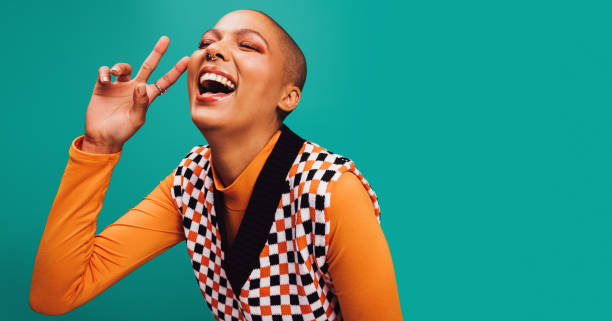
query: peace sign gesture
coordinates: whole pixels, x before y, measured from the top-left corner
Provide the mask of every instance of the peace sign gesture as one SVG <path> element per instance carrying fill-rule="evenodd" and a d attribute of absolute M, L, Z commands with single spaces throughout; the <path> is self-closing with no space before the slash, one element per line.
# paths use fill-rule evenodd
<path fill-rule="evenodd" d="M 131 79 L 132 67 L 126 63 L 117 63 L 110 69 L 106 66 L 99 67 L 98 76 L 86 114 L 85 133 L 81 149 L 86 152 L 97 153 L 114 153 L 120 151 L 123 145 L 145 122 L 148 106 L 160 95 L 173 85 L 186 69 L 190 57 L 184 57 L 178 61 L 176 65 L 162 77 L 153 84 L 147 84 L 148 79 L 169 46 L 169 37 L 162 36 L 156 44 L 153 50 L 143 63 L 135 78 Z M 111 73 L 117 77 L 115 81 L 111 82 Z"/>

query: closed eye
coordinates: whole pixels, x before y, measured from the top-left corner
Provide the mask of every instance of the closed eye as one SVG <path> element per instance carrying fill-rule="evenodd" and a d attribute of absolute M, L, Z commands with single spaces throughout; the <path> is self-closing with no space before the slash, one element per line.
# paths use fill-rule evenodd
<path fill-rule="evenodd" d="M 212 43 L 212 41 L 202 41 L 199 46 L 199 47 L 197 48 L 202 49 L 206 47 Z"/>
<path fill-rule="evenodd" d="M 256 47 L 249 42 L 244 42 L 240 43 L 240 46 L 243 47 L 253 50 L 259 51 Z"/>

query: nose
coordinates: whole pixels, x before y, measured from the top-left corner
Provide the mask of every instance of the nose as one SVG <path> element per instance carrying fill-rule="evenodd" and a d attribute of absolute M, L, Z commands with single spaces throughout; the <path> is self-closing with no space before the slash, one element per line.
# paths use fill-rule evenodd
<path fill-rule="evenodd" d="M 213 61 L 219 58 L 224 61 L 226 61 L 229 56 L 225 51 L 224 47 L 222 45 L 218 44 L 220 42 L 214 42 L 207 46 L 205 50 L 205 57 L 207 61 Z"/>

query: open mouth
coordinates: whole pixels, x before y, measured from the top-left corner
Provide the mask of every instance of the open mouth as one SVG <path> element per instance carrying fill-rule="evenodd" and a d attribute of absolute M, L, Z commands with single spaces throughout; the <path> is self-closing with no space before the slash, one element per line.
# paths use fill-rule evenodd
<path fill-rule="evenodd" d="M 224 76 L 216 73 L 210 72 L 203 72 L 200 76 L 198 84 L 198 88 L 199 94 L 197 98 L 201 101 L 206 102 L 210 102 L 217 101 L 226 97 L 230 95 L 234 92 L 236 88 L 236 84 L 231 80 Z"/>

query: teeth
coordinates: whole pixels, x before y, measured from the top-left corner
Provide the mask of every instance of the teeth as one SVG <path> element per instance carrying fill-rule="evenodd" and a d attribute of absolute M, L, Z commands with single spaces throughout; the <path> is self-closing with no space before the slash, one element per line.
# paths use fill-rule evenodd
<path fill-rule="evenodd" d="M 211 80 L 216 81 L 221 83 L 225 86 L 231 89 L 235 89 L 235 84 L 225 77 L 217 74 L 211 73 L 204 73 L 200 78 L 200 85 L 201 83 L 202 85 L 205 80 Z"/>

